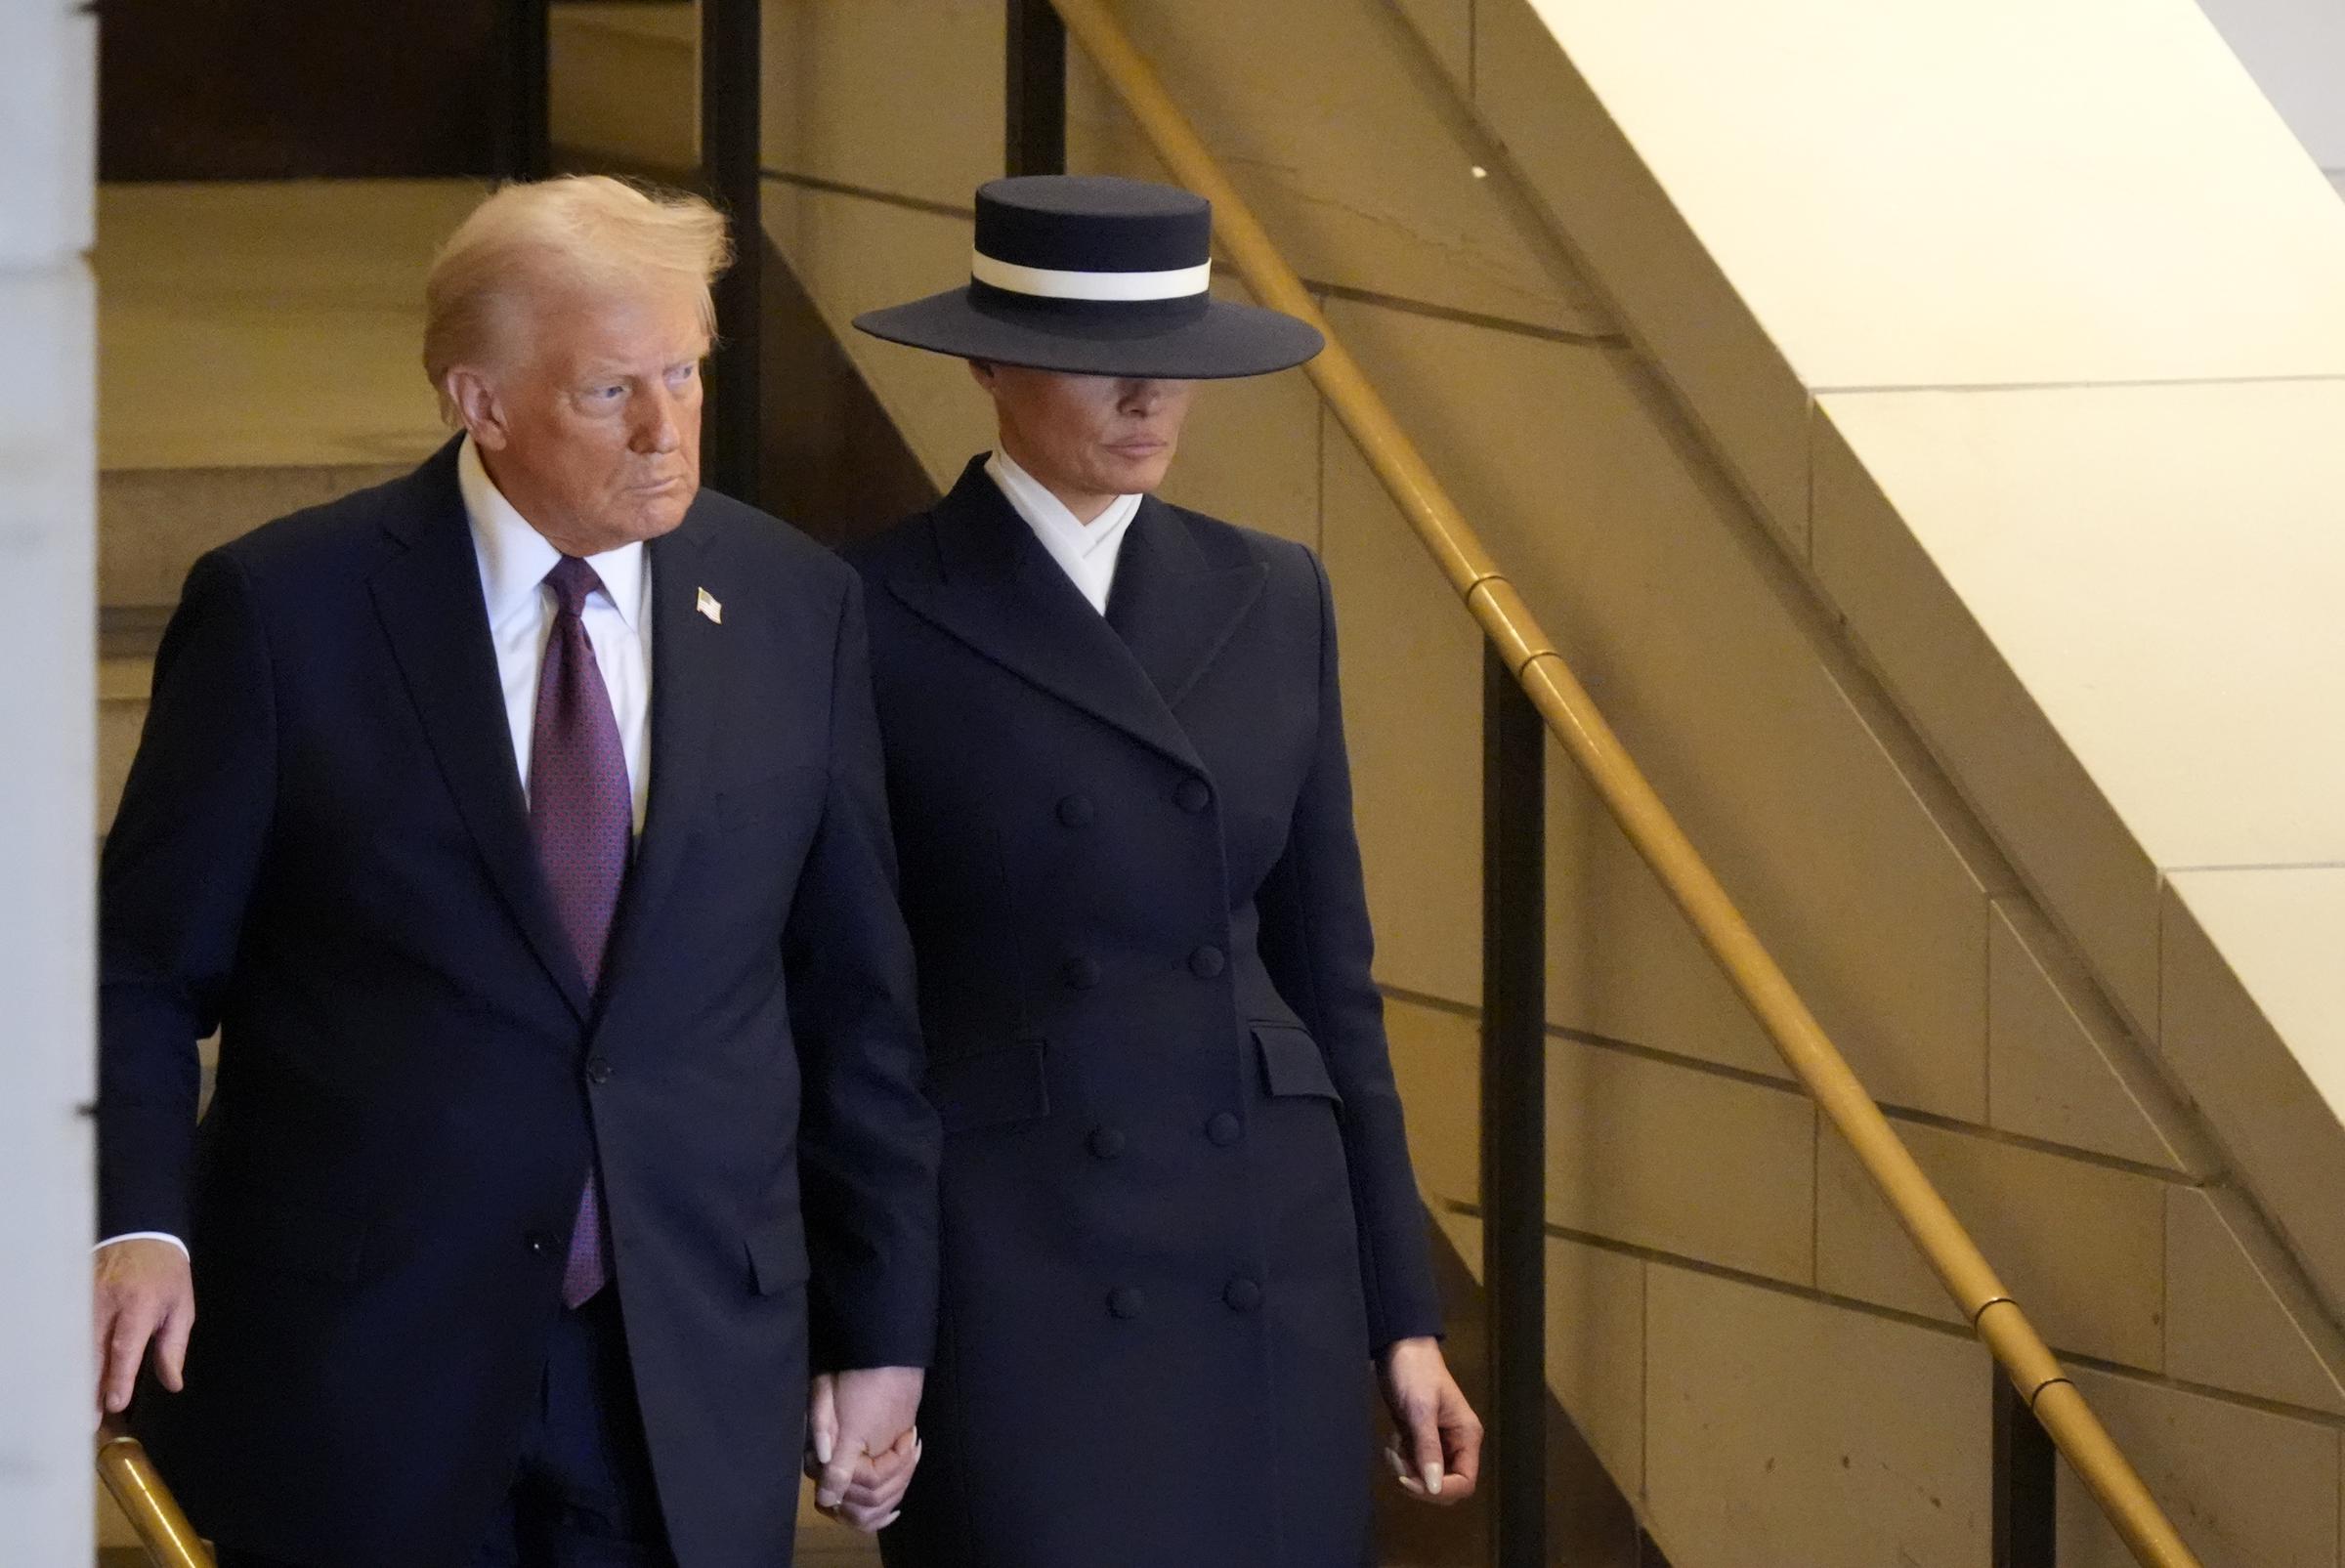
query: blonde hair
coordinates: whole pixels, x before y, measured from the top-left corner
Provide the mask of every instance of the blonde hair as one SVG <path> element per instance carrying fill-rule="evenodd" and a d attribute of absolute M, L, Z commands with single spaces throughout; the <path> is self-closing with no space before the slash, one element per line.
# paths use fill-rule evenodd
<path fill-rule="evenodd" d="M 702 324 L 714 335 L 712 282 L 733 261 L 725 216 L 700 196 L 589 174 L 507 185 L 485 198 L 442 246 L 431 267 L 425 289 L 424 367 L 440 397 L 443 417 L 452 426 L 460 422 L 446 379 L 455 366 L 490 364 L 512 354 L 512 318 L 529 298 L 550 290 L 618 291 L 659 279 L 687 280 L 698 290 Z"/>

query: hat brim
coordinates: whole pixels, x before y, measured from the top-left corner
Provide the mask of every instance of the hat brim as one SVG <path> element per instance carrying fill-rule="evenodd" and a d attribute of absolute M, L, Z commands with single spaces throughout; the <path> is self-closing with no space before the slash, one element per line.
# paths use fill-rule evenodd
<path fill-rule="evenodd" d="M 853 326 L 882 340 L 959 358 L 1077 374 L 1187 380 L 1227 379 L 1264 374 L 1301 363 L 1319 353 L 1325 342 L 1315 327 L 1283 313 L 1218 300 L 1185 321 L 1134 320 L 1003 305 L 979 306 L 964 287 L 857 317 Z"/>

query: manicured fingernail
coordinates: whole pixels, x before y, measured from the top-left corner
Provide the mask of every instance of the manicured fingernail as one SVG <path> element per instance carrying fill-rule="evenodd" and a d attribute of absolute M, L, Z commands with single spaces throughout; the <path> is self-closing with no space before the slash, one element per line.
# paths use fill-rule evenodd
<path fill-rule="evenodd" d="M 818 1462 L 827 1465 L 831 1462 L 834 1444 L 831 1434 L 819 1429 L 814 1433 L 814 1449 Z"/>
<path fill-rule="evenodd" d="M 1428 1495 L 1439 1496 L 1442 1489 L 1443 1471 L 1440 1465 L 1428 1462 L 1423 1468 L 1423 1480 Z"/>
<path fill-rule="evenodd" d="M 902 1516 L 902 1510 L 898 1509 L 883 1519 L 875 1526 L 875 1530 L 885 1530 L 897 1522 Z"/>

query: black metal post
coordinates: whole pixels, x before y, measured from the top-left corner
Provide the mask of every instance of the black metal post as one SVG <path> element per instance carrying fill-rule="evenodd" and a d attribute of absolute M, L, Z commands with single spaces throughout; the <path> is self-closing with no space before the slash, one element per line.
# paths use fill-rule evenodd
<path fill-rule="evenodd" d="M 1483 874 L 1484 958 L 1480 1132 L 1484 1283 L 1489 1312 L 1492 1449 L 1484 1471 L 1494 1482 L 1492 1559 L 1497 1568 L 1544 1568 L 1547 1558 L 1545 1180 L 1545 732 L 1539 714 L 1500 656 L 1486 646 L 1483 702 Z"/>
<path fill-rule="evenodd" d="M 1064 26 L 1049 0 L 1007 0 L 1005 38 L 1005 124 L 1004 170 L 1010 176 L 1065 173 L 1065 103 L 1066 38 Z"/>
<path fill-rule="evenodd" d="M 1989 1370 L 1993 1380 L 1991 1538 L 1993 1568 L 2054 1568 L 2057 1558 L 2056 1496 L 2058 1457 L 2053 1443 L 2016 1388 L 1998 1367 Z"/>
<path fill-rule="evenodd" d="M 503 8 L 505 77 L 504 111 L 497 124 L 496 172 L 502 178 L 514 180 L 542 180 L 551 171 L 549 40 L 548 0 L 508 0 Z"/>
<path fill-rule="evenodd" d="M 759 504 L 761 445 L 761 329 L 764 312 L 762 278 L 765 238 L 761 216 L 761 0 L 701 0 L 701 135 L 704 175 L 709 195 L 729 217 L 736 253 L 734 265 L 715 286 L 718 343 L 713 355 L 704 413 L 704 476 L 713 488 L 753 505 Z"/>

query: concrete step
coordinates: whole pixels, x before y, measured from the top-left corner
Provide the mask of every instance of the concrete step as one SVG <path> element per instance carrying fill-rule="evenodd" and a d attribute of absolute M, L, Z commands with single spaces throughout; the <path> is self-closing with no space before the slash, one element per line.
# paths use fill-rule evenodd
<path fill-rule="evenodd" d="M 118 469 L 100 474 L 99 602 L 111 609 L 169 607 L 177 601 L 188 569 L 200 554 L 274 518 L 335 498 L 408 471 L 412 461 Z"/>

